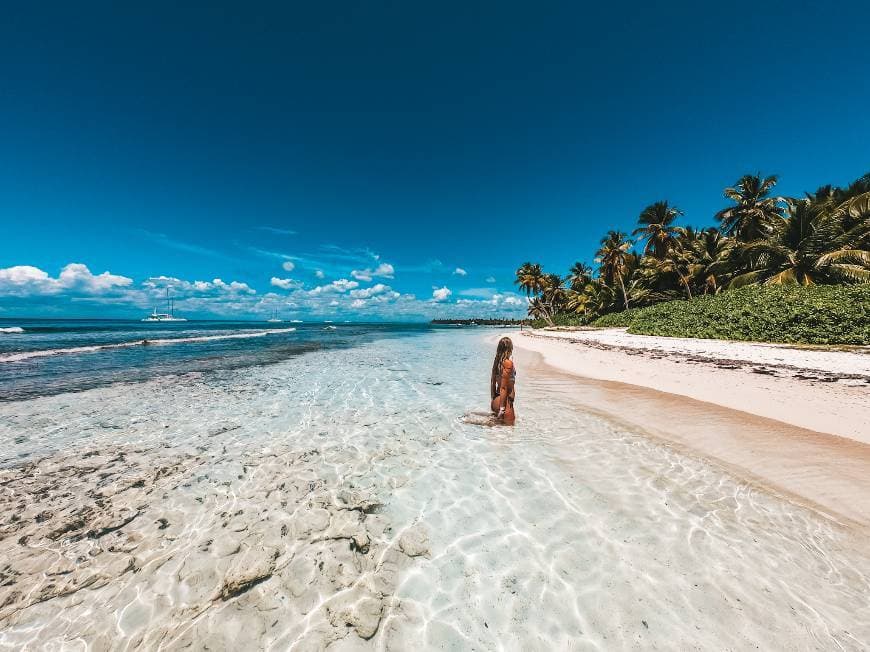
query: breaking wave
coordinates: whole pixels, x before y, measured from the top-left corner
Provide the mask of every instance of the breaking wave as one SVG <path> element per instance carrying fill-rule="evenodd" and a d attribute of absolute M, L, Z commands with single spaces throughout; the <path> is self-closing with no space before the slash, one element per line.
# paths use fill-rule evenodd
<path fill-rule="evenodd" d="M 0 355 L 0 362 L 17 362 L 33 358 L 62 355 L 89 353 L 111 349 L 141 346 L 157 346 L 221 340 L 254 338 L 283 333 L 294 332 L 296 328 L 284 328 L 282 329 L 268 329 L 252 332 L 217 335 L 170 338 L 148 339 L 139 339 L 131 341 L 109 344 L 39 350 L 19 352 Z M 11 332 L 23 332 L 22 328 Z M 10 332 L 11 329 L 1 329 L 5 332 Z"/>

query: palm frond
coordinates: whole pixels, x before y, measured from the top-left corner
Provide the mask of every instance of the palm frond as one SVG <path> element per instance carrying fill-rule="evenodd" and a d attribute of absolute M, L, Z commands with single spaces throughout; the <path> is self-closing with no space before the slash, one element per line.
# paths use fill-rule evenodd
<path fill-rule="evenodd" d="M 815 265 L 817 267 L 822 267 L 833 263 L 838 264 L 853 264 L 870 268 L 870 251 L 860 250 L 847 250 L 843 249 L 826 253 L 818 258 Z"/>
<path fill-rule="evenodd" d="M 728 289 L 734 289 L 758 283 L 762 276 L 761 272 L 757 270 L 746 272 L 734 277 L 728 285 Z"/>
<path fill-rule="evenodd" d="M 766 279 L 764 283 L 767 285 L 793 285 L 798 283 L 797 274 L 795 268 L 788 268 Z"/>
<path fill-rule="evenodd" d="M 870 269 L 858 265 L 846 264 L 833 264 L 827 270 L 828 274 L 835 278 L 851 283 L 870 283 Z"/>
<path fill-rule="evenodd" d="M 870 192 L 865 192 L 850 199 L 840 204 L 834 212 L 835 215 L 847 216 L 853 218 L 861 218 L 870 219 Z"/>

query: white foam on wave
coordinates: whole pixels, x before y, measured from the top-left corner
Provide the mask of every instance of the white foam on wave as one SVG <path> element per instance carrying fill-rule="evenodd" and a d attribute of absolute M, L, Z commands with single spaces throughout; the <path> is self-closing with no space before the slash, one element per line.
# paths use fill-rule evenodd
<path fill-rule="evenodd" d="M 0 328 L 0 334 L 19 334 L 25 332 L 23 328 L 15 326 L 17 327 L 6 327 Z"/>
<path fill-rule="evenodd" d="M 103 350 L 141 346 L 166 345 L 234 339 L 245 339 L 283 333 L 294 332 L 296 328 L 285 328 L 283 329 L 265 329 L 260 331 L 219 335 L 150 339 L 144 339 L 110 344 L 51 349 L 11 353 L 0 356 L 0 362 L 17 362 L 33 358 L 62 355 L 91 353 Z"/>

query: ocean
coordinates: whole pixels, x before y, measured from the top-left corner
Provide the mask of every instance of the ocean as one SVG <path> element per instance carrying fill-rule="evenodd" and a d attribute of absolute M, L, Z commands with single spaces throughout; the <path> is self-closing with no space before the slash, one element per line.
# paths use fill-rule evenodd
<path fill-rule="evenodd" d="M 118 382 L 137 382 L 161 376 L 272 364 L 308 352 L 325 349 L 345 349 L 379 338 L 416 336 L 441 327 L 424 324 L 385 324 L 222 321 L 150 322 L 122 320 L 0 319 L 0 402 L 86 389 Z"/>
<path fill-rule="evenodd" d="M 487 423 L 489 377 L 498 329 L 356 324 L 269 324 L 193 322 L 174 324 L 20 321 L 23 332 L 2 334 L 0 427 L 0 649 L 334 649 L 338 650 L 471 649 L 861 649 L 870 638 L 870 562 L 863 544 L 835 521 L 729 474 L 725 468 L 664 444 L 614 417 L 576 407 L 574 379 L 548 370 L 531 356 L 517 355 L 517 425 L 512 428 Z"/>

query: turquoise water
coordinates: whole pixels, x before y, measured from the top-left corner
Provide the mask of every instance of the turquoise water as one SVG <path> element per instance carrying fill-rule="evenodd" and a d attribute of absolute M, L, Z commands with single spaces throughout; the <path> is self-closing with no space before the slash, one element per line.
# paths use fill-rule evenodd
<path fill-rule="evenodd" d="M 0 400 L 13 400 L 95 387 L 117 382 L 134 382 L 171 374 L 257 366 L 276 362 L 314 350 L 352 347 L 377 338 L 413 336 L 430 331 L 433 327 L 421 324 L 273 323 L 259 322 L 203 321 L 152 323 L 138 321 L 98 320 L 0 319 Z"/>

